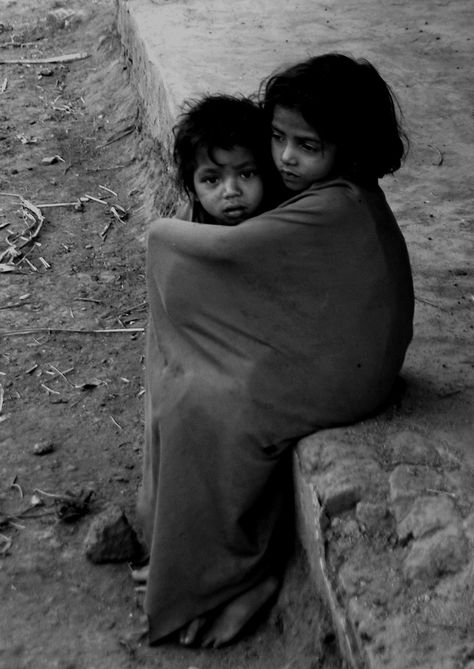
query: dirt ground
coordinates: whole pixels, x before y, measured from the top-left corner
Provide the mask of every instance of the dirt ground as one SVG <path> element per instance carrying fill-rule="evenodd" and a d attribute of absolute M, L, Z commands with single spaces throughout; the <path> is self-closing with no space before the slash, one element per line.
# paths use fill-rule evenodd
<path fill-rule="evenodd" d="M 280 600 L 268 621 L 234 647 L 220 651 L 190 651 L 169 645 L 151 649 L 140 635 L 143 625 L 140 596 L 134 591 L 127 564 L 93 565 L 84 555 L 83 541 L 91 521 L 108 502 L 120 503 L 133 525 L 135 497 L 140 475 L 143 422 L 143 361 L 146 300 L 144 277 L 144 235 L 151 216 L 168 212 L 174 193 L 160 157 L 160 146 L 147 138 L 113 27 L 113 0 L 44 0 L 0 0 L 0 59 L 39 58 L 86 52 L 90 57 L 67 63 L 28 65 L 0 64 L 0 147 L 3 159 L 0 177 L 0 257 L 11 242 L 19 249 L 26 226 L 38 229 L 38 213 L 31 205 L 75 202 L 86 194 L 107 202 L 85 201 L 80 212 L 73 205 L 40 208 L 45 219 L 37 237 L 20 251 L 27 256 L 13 272 L 0 271 L 0 669 L 115 669 L 161 667 L 168 669 L 333 669 L 337 666 L 327 622 L 309 586 L 302 558 L 296 557 Z M 416 412 L 439 432 L 448 434 L 474 466 L 472 439 L 473 358 L 467 342 L 472 341 L 472 269 L 468 264 L 473 160 L 467 139 L 472 107 L 467 89 L 466 57 L 470 34 L 464 21 L 466 1 L 458 1 L 459 18 L 433 25 L 428 11 L 423 19 L 417 2 L 404 47 L 407 59 L 428 57 L 400 93 L 413 141 L 408 166 L 384 185 L 407 238 L 414 268 L 417 294 L 416 338 L 407 360 L 408 379 L 415 380 Z M 67 491 L 77 495 L 95 491 L 87 514 L 73 522 L 59 520 L 53 495 L 65 495 Z M 404 73 L 394 72 L 397 91 L 402 87 Z M 35 451 L 36 444 L 53 446 L 41 456 Z M 109 331 L 136 328 L 134 333 Z"/>
<path fill-rule="evenodd" d="M 0 445 L 0 668 L 5 669 L 116 669 L 151 667 L 213 669 L 337 668 L 332 636 L 326 619 L 308 585 L 303 559 L 296 555 L 281 597 L 270 617 L 255 632 L 231 648 L 219 651 L 195 651 L 169 645 L 150 649 L 142 633 L 144 623 L 140 595 L 135 592 L 127 563 L 94 565 L 85 557 L 83 544 L 90 522 L 110 501 L 121 505 L 133 525 L 135 497 L 140 475 L 143 422 L 143 362 L 146 303 L 144 276 L 144 234 L 151 214 L 166 213 L 174 193 L 160 159 L 160 147 L 141 132 L 141 119 L 113 27 L 114 3 L 110 0 L 47 2 L 0 0 L 0 59 L 39 58 L 86 52 L 89 57 L 68 63 L 0 65 L 0 144 L 3 160 L 0 182 L 0 255 L 11 245 L 18 250 L 15 271 L 7 271 L 8 256 L 0 260 Z M 84 497 L 94 492 L 86 514 L 69 523 L 59 517 L 61 509 L 52 495 Z M 71 205 L 34 209 L 34 205 L 72 202 Z M 39 225 L 41 213 L 45 219 L 37 236 L 22 247 Z M 74 208 L 73 204 L 87 194 L 104 202 L 89 199 Z M 125 334 L 123 328 L 139 329 Z"/>

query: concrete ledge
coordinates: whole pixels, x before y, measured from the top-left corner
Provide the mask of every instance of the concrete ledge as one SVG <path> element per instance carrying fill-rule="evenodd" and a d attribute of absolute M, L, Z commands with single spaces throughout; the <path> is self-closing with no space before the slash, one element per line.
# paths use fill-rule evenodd
<path fill-rule="evenodd" d="M 386 415 L 349 427 L 322 431 L 301 440 L 295 456 L 295 474 L 299 512 L 299 529 L 316 582 L 330 609 L 342 653 L 351 668 L 439 668 L 474 667 L 473 614 L 474 578 L 474 494 L 472 472 L 468 472 L 436 431 L 407 427 L 407 417 Z M 365 486 L 361 484 L 361 469 L 372 473 Z M 343 493 L 334 481 L 343 480 Z"/>

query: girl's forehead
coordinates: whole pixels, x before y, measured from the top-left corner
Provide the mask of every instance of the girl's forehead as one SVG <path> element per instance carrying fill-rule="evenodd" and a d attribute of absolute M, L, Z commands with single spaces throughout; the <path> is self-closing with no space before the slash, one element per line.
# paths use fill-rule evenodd
<path fill-rule="evenodd" d="M 255 162 L 255 155 L 249 148 L 238 145 L 227 149 L 219 147 L 200 147 L 196 154 L 196 167 L 214 167 L 239 166 Z"/>
<path fill-rule="evenodd" d="M 301 113 L 297 109 L 284 107 L 276 105 L 273 114 L 272 123 L 276 128 L 282 130 L 286 133 L 294 135 L 314 138 L 318 140 L 320 139 L 319 134 L 313 127 L 308 124 Z"/>

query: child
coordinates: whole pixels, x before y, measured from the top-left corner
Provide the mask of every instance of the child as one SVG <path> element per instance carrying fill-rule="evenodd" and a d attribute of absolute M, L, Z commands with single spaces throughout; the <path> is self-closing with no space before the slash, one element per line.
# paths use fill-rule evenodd
<path fill-rule="evenodd" d="M 330 177 L 343 177 L 353 182 L 375 188 L 379 178 L 398 169 L 404 156 L 406 138 L 400 127 L 396 113 L 397 103 L 389 87 L 371 64 L 364 60 L 356 61 L 341 54 L 327 54 L 310 59 L 273 76 L 266 82 L 262 104 L 272 125 L 272 150 L 274 161 L 288 190 L 297 193 Z"/>
<path fill-rule="evenodd" d="M 273 128 L 272 155 L 291 197 L 280 206 L 233 226 L 201 224 L 176 219 L 155 221 L 149 231 L 147 273 L 150 310 L 146 358 L 147 382 L 143 479 L 138 508 L 150 550 L 150 567 L 145 602 L 152 644 L 177 631 L 181 644 L 219 647 L 231 641 L 278 590 L 284 557 L 291 543 L 286 520 L 291 478 L 291 447 L 301 438 L 317 430 L 359 421 L 384 405 L 392 391 L 412 335 L 413 289 L 406 244 L 376 179 L 399 168 L 404 148 L 391 91 L 372 66 L 334 53 L 307 60 L 268 79 L 262 106 Z"/>
<path fill-rule="evenodd" d="M 177 170 L 177 183 L 188 195 L 190 203 L 178 211 L 177 218 L 212 224 L 235 225 L 271 207 L 277 184 L 277 175 L 270 155 L 270 131 L 264 112 L 248 98 L 239 98 L 227 95 L 212 95 L 192 103 L 182 115 L 174 129 L 174 149 L 173 154 Z"/>

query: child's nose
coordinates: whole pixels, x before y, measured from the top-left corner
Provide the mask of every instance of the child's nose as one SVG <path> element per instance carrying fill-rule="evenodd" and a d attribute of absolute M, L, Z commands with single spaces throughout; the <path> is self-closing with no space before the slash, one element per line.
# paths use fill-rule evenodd
<path fill-rule="evenodd" d="M 287 143 L 284 148 L 282 152 L 281 159 L 283 163 L 288 164 L 293 164 L 295 161 L 295 154 L 294 147 L 289 143 Z"/>
<path fill-rule="evenodd" d="M 240 190 L 239 185 L 237 179 L 233 177 L 230 177 L 224 181 L 224 195 L 227 197 L 231 197 L 239 194 Z"/>

